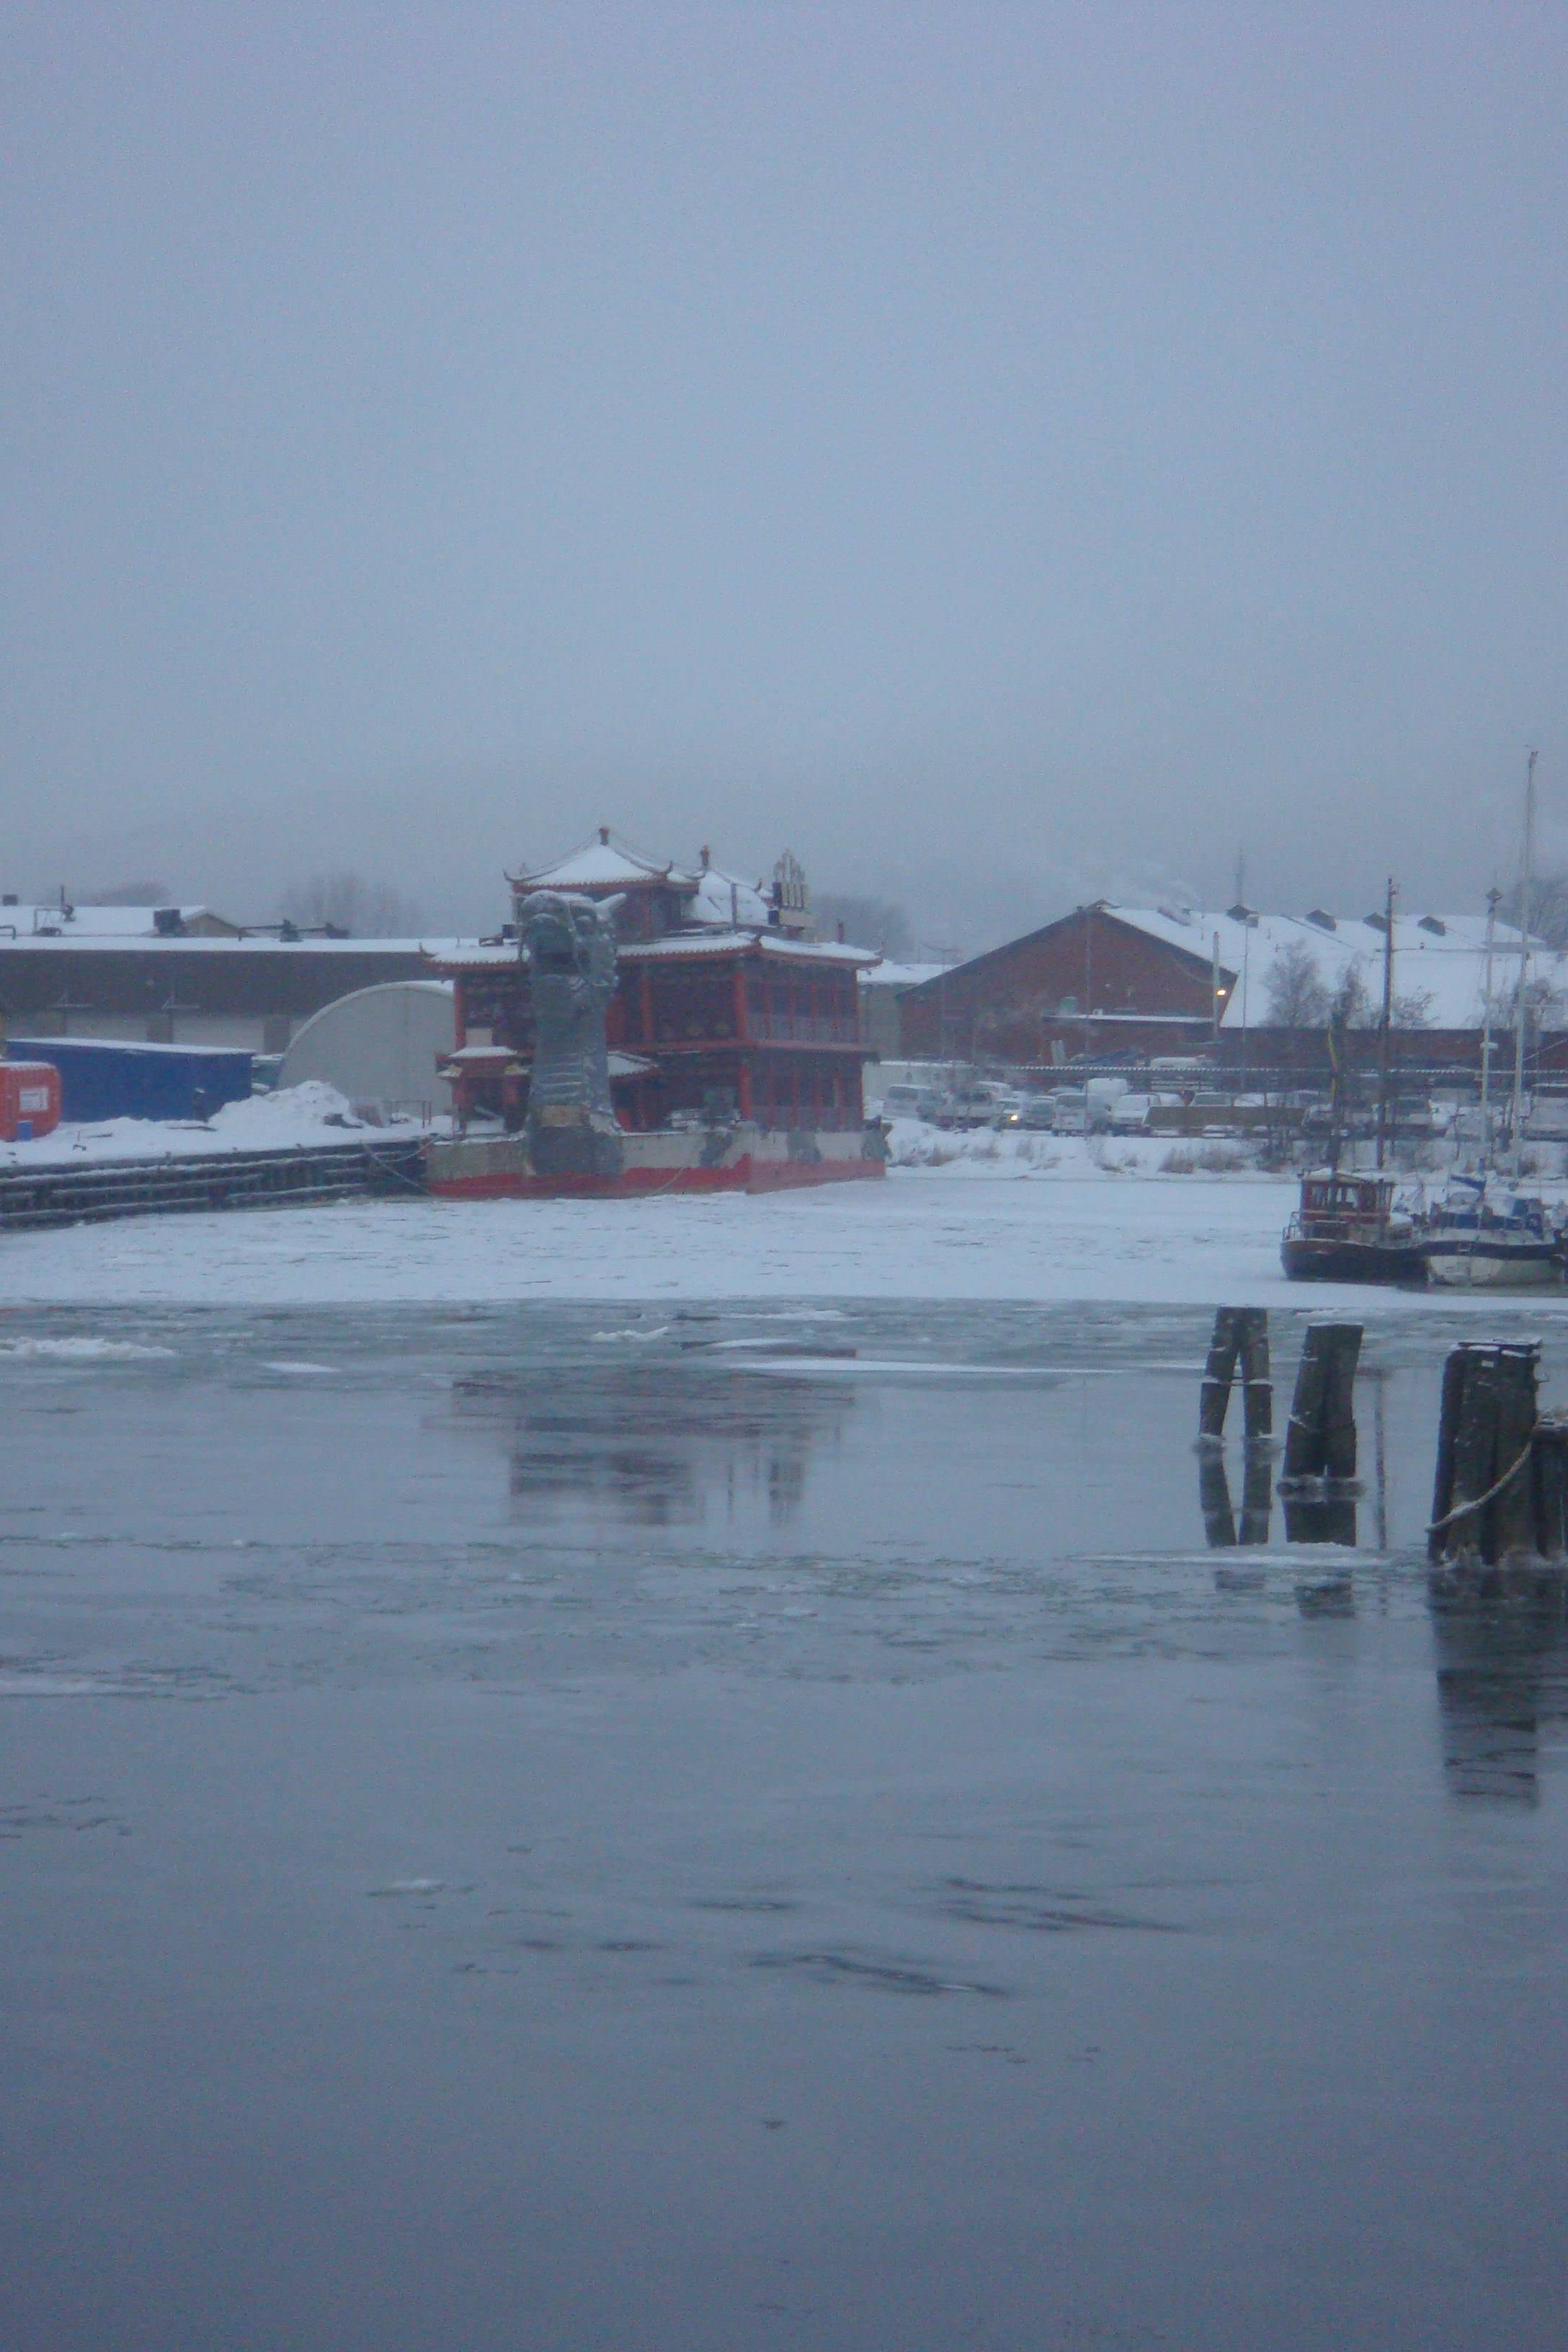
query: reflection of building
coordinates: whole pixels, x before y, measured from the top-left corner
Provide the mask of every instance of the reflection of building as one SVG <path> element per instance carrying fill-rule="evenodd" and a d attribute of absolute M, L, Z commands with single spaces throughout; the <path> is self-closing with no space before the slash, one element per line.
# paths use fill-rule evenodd
<path fill-rule="evenodd" d="M 510 1491 L 518 1517 L 556 1527 L 582 1514 L 610 1527 L 649 1528 L 696 1526 L 756 1516 L 777 1527 L 789 1523 L 801 1504 L 812 1447 L 836 1434 L 856 1404 L 851 1385 L 682 1363 L 679 1374 L 667 1360 L 660 1364 L 482 1374 L 457 1382 L 452 1409 L 464 1423 L 491 1429 L 510 1448 Z"/>
<path fill-rule="evenodd" d="M 1561 1571 L 1446 1570 L 1433 1574 L 1428 1588 L 1436 1658 L 1445 1770 L 1455 1794 L 1530 1804 L 1538 1801 L 1542 1738 L 1568 1720 L 1568 1584 Z"/>

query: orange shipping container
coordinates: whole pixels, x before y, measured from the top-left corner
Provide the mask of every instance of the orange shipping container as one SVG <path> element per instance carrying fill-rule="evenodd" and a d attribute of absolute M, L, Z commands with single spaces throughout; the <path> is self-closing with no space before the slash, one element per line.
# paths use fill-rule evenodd
<path fill-rule="evenodd" d="M 61 1113 L 61 1081 L 58 1070 L 50 1063 L 0 1060 L 0 1140 L 16 1141 L 20 1126 L 29 1126 L 34 1137 L 48 1134 L 58 1125 Z"/>

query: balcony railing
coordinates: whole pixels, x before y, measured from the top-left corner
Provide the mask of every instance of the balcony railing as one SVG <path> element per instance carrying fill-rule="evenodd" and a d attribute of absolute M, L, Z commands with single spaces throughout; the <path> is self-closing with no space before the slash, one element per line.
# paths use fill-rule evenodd
<path fill-rule="evenodd" d="M 859 1024 L 855 1018 L 787 1014 L 752 1009 L 748 1015 L 749 1036 L 758 1041 L 854 1045 L 861 1042 Z"/>

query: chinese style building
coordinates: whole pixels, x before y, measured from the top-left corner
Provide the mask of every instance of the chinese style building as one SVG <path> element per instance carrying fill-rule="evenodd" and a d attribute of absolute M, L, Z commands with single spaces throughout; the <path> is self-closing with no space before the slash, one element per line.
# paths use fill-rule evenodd
<path fill-rule="evenodd" d="M 795 1184 L 881 1174 L 879 1134 L 868 1134 L 863 1108 L 858 971 L 878 960 L 870 951 L 808 937 L 804 877 L 787 858 L 767 889 L 720 872 L 704 853 L 691 870 L 647 859 L 614 842 L 605 827 L 595 840 L 554 865 L 510 876 L 515 916 L 535 893 L 551 892 L 614 908 L 617 971 L 605 1022 L 613 1105 L 626 1140 L 622 1174 L 565 1189 L 647 1190 Z M 530 977 L 512 921 L 501 940 L 436 957 L 436 969 L 455 982 L 456 1045 L 447 1071 L 461 1138 L 432 1148 L 431 1181 L 437 1192 L 507 1193 L 562 1191 L 532 1170 L 523 1143 L 535 1041 Z"/>

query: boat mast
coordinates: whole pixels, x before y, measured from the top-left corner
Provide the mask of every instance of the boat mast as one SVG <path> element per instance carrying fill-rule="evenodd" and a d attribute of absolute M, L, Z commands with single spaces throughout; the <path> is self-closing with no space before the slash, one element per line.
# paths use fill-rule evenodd
<path fill-rule="evenodd" d="M 1383 997 L 1379 1043 L 1379 1091 L 1376 1137 L 1376 1169 L 1382 1172 L 1385 1160 L 1389 1103 L 1390 1050 L 1393 1003 L 1394 932 L 1395 887 L 1392 877 L 1387 878 L 1384 914 Z"/>
<path fill-rule="evenodd" d="M 1514 1011 L 1515 1041 L 1512 1112 L 1513 1175 L 1516 1181 L 1522 1175 L 1522 1111 L 1528 983 L 1531 952 L 1531 893 L 1537 749 L 1531 746 L 1528 755 L 1520 883 L 1518 920 L 1521 937 L 1519 984 Z"/>
<path fill-rule="evenodd" d="M 1493 1002 L 1495 931 L 1497 910 L 1502 895 L 1495 883 L 1488 894 L 1488 913 L 1485 942 L 1480 1084 L 1480 1125 L 1483 1175 L 1489 1170 L 1493 1153 L 1493 1140 L 1489 1101 L 1492 1050 L 1491 1020 Z"/>

